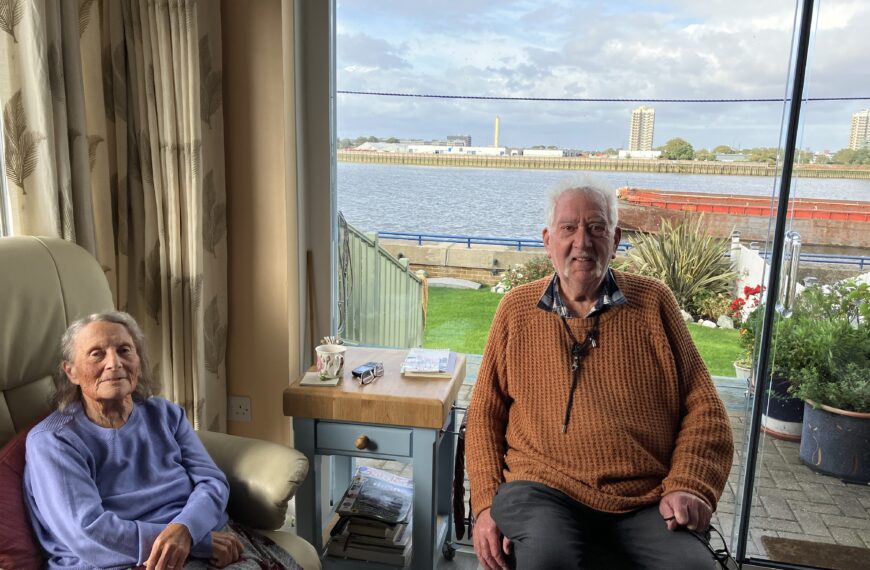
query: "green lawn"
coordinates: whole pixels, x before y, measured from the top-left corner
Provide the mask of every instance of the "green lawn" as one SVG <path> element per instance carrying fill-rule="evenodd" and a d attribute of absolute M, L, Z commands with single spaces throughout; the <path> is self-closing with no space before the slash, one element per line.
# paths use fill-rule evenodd
<path fill-rule="evenodd" d="M 432 287 L 429 291 L 429 300 L 424 341 L 424 347 L 439 348 L 448 348 L 457 352 L 472 354 L 482 354 L 494 314 L 502 295 L 490 292 L 488 288 L 473 290 Z"/>
<path fill-rule="evenodd" d="M 424 342 L 426 348 L 449 348 L 457 352 L 482 355 L 494 313 L 502 296 L 491 292 L 487 289 L 469 290 L 434 287 L 429 289 L 429 303 Z M 733 362 L 741 352 L 738 342 L 738 335 L 735 330 L 711 329 L 692 324 L 689 328 L 693 338 L 712 375 L 734 376 Z"/>
<path fill-rule="evenodd" d="M 713 329 L 694 324 L 689 324 L 689 331 L 701 355 L 712 375 L 719 376 L 734 376 L 735 372 L 733 363 L 740 355 L 742 351 L 739 342 L 738 331 L 733 329 Z"/>

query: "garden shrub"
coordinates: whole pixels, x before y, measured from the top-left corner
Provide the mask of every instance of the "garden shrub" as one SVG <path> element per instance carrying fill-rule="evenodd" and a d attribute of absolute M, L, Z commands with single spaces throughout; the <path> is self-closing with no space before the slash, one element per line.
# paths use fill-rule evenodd
<path fill-rule="evenodd" d="M 725 315 L 733 318 L 730 309 L 733 300 L 727 295 L 723 293 L 705 294 L 699 295 L 696 301 L 697 311 L 696 318 L 710 320 L 715 322 L 721 316 Z"/>
<path fill-rule="evenodd" d="M 543 255 L 534 257 L 529 260 L 524 264 L 517 264 L 505 270 L 501 277 L 500 284 L 504 289 L 505 292 L 516 286 L 531 282 L 553 274 L 554 270 L 553 266 L 549 258 Z"/>
<path fill-rule="evenodd" d="M 693 221 L 685 220 L 672 225 L 670 221 L 662 219 L 659 233 L 641 235 L 631 239 L 632 246 L 627 252 L 623 266 L 626 270 L 660 279 L 672 290 L 680 307 L 694 315 L 699 313 L 699 305 L 705 297 L 714 297 L 720 294 L 729 294 L 736 275 L 731 266 L 730 260 L 725 256 L 728 240 L 707 235 L 704 231 L 703 215 Z"/>

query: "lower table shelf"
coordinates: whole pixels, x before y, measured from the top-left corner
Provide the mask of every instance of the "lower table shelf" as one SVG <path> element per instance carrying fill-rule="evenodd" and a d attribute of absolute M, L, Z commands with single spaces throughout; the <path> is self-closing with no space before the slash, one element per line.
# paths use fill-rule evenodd
<path fill-rule="evenodd" d="M 334 569 L 339 570 L 359 568 L 367 570 L 395 570 L 399 568 L 409 568 L 410 564 L 406 566 L 399 566 L 386 564 L 379 562 L 340 557 L 324 553 L 323 559 L 323 568 L 329 570 Z M 438 515 L 436 525 L 436 543 L 441 545 L 440 555 L 436 555 L 432 561 L 433 566 L 437 565 L 437 556 L 450 560 L 455 557 L 456 547 L 449 539 L 451 535 L 450 530 L 452 519 L 446 515 Z M 338 516 L 335 515 L 323 533 L 323 544 L 327 545 L 332 527 L 338 522 Z"/>

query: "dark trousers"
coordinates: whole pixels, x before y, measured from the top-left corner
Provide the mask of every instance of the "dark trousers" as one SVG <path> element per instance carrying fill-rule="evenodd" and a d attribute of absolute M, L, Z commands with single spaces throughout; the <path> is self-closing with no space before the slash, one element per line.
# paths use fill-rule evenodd
<path fill-rule="evenodd" d="M 656 505 L 625 514 L 612 514 L 593 510 L 558 491 L 539 483 L 524 481 L 516 481 L 502 484 L 493 500 L 491 514 L 500 531 L 512 541 L 516 566 L 519 570 L 540 569 L 622 569 L 710 570 L 716 567 L 716 562 L 706 544 L 687 530 L 668 531 Z"/>

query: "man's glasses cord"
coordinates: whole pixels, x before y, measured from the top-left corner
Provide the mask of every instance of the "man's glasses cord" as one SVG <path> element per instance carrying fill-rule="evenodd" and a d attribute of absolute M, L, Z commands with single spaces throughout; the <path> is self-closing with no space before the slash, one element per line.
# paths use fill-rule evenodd
<path fill-rule="evenodd" d="M 700 532 L 686 529 L 693 536 L 703 544 L 709 550 L 716 561 L 724 570 L 731 570 L 738 567 L 731 556 L 724 538 L 720 531 L 716 527 L 711 524 L 707 532 Z M 714 548 L 710 541 L 710 533 L 713 532 L 718 536 L 722 543 L 722 548 Z"/>

